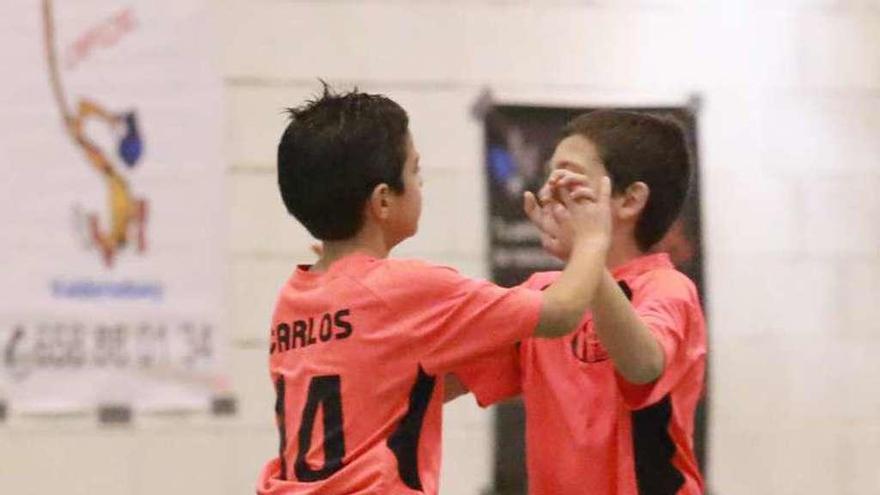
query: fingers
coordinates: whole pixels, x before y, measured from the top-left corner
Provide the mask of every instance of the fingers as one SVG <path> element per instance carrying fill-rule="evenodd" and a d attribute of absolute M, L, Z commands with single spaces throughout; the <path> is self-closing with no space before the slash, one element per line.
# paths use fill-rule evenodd
<path fill-rule="evenodd" d="M 542 235 L 553 237 L 559 236 L 559 226 L 553 214 L 554 208 L 559 209 L 561 215 L 565 208 L 559 203 L 555 201 L 548 202 L 543 205 L 539 205 L 533 193 L 527 191 L 524 194 L 524 210 L 531 223 L 536 226 Z"/>
<path fill-rule="evenodd" d="M 573 201 L 589 201 L 593 202 L 597 201 L 597 195 L 594 190 L 584 187 L 579 187 L 569 192 Z"/>
<path fill-rule="evenodd" d="M 564 203 L 554 202 L 549 207 L 550 212 L 552 220 L 556 225 L 561 224 L 567 221 L 570 215 L 570 214 L 568 209 L 569 205 Z"/>
<path fill-rule="evenodd" d="M 573 207 L 580 202 L 588 201 L 589 202 L 596 202 L 596 193 L 591 189 L 584 186 L 579 186 L 573 189 L 562 185 L 558 191 L 558 195 L 562 203 L 567 208 Z"/>
<path fill-rule="evenodd" d="M 562 196 L 562 191 L 567 191 L 570 199 L 575 202 L 583 201 L 602 202 L 610 200 L 612 190 L 610 178 L 604 175 L 598 183 L 592 182 L 584 175 L 561 169 L 552 172 L 547 181 L 539 192 L 540 202 L 545 203 L 552 201 L 561 201 L 566 204 Z"/>
<path fill-rule="evenodd" d="M 576 173 L 568 170 L 560 169 L 553 171 L 548 179 L 548 183 L 553 187 L 559 188 L 566 187 L 574 187 L 578 185 L 588 185 L 588 179 L 585 175 Z"/>
<path fill-rule="evenodd" d="M 539 191 L 539 195 L 538 197 L 541 204 L 547 204 L 554 200 L 553 196 L 553 192 L 548 180 L 541 188 Z"/>
<path fill-rule="evenodd" d="M 575 190 L 580 187 L 589 188 L 589 179 L 584 175 L 569 171 L 570 170 L 559 169 L 552 172 L 544 185 L 539 192 L 541 201 L 545 202 L 552 199 L 558 199 L 559 192 L 563 189 Z"/>
<path fill-rule="evenodd" d="M 568 174 L 572 173 L 568 170 L 562 169 L 557 169 L 552 171 L 548 177 L 547 182 L 551 187 L 556 186 L 559 181 Z"/>
<path fill-rule="evenodd" d="M 524 192 L 524 210 L 527 216 L 533 224 L 540 226 L 542 213 L 541 208 L 535 195 L 529 191 Z"/>

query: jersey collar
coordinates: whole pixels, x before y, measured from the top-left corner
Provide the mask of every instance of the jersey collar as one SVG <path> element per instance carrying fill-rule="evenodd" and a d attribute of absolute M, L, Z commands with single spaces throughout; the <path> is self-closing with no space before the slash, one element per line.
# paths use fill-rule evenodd
<path fill-rule="evenodd" d="M 375 257 L 361 253 L 353 253 L 334 262 L 327 271 L 318 273 L 310 271 L 312 265 L 308 264 L 300 264 L 296 266 L 295 276 L 304 279 L 315 279 L 320 278 L 326 275 L 330 275 L 344 272 L 356 267 L 365 265 L 376 260 Z"/>
<path fill-rule="evenodd" d="M 654 269 L 671 268 L 675 267 L 667 253 L 656 253 L 641 256 L 615 268 L 611 272 L 613 277 L 617 280 L 628 280 L 636 277 Z"/>

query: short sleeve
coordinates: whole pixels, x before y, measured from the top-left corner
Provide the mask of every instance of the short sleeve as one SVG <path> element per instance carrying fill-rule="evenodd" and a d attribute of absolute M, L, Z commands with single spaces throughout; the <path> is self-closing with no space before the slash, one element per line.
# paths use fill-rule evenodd
<path fill-rule="evenodd" d="M 455 373 L 463 384 L 474 396 L 480 406 L 485 407 L 522 394 L 522 377 L 520 355 L 520 343 L 503 349 L 496 353 L 483 357 L 456 370 Z M 538 291 L 545 289 L 558 279 L 560 272 L 538 272 L 531 275 L 520 287 Z"/>
<path fill-rule="evenodd" d="M 522 377 L 520 349 L 520 343 L 478 360 L 457 370 L 456 374 L 462 382 L 473 394 L 481 407 L 485 407 L 522 394 Z M 559 278 L 561 272 L 538 272 L 531 275 L 520 287 L 538 291 L 544 290 Z"/>
<path fill-rule="evenodd" d="M 616 373 L 617 383 L 627 405 L 634 409 L 640 409 L 656 403 L 672 391 L 687 372 L 705 356 L 706 350 L 704 321 L 695 290 L 690 281 L 680 274 L 674 277 L 665 277 L 645 289 L 646 295 L 642 300 L 634 302 L 636 312 L 657 340 L 663 351 L 665 360 L 663 373 L 655 382 L 642 385 L 632 384 Z"/>
<path fill-rule="evenodd" d="M 473 279 L 463 276 L 453 269 L 414 261 L 391 263 L 381 288 L 374 289 L 391 309 L 393 324 L 403 331 L 412 332 L 413 350 L 421 355 L 421 364 L 429 374 L 437 374 L 449 372 L 469 361 L 509 346 L 533 334 L 539 319 L 542 303 L 542 293 L 521 287 L 503 288 L 484 280 Z"/>
<path fill-rule="evenodd" d="M 466 364 L 454 371 L 455 374 L 463 384 L 474 396 L 478 404 L 483 408 L 521 394 L 521 374 L 519 350 L 519 345 L 511 345 L 487 356 Z"/>

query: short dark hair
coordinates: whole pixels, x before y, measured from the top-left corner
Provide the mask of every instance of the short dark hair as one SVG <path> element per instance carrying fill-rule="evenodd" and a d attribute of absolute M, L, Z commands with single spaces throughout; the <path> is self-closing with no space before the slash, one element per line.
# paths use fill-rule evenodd
<path fill-rule="evenodd" d="M 691 176 L 692 160 L 685 132 L 682 125 L 672 118 L 637 112 L 614 110 L 596 110 L 576 117 L 563 128 L 562 138 L 577 135 L 587 138 L 596 146 L 603 164 L 612 179 L 614 193 L 621 193 L 634 182 L 641 181 L 648 185 L 650 192 L 649 197 L 636 226 L 635 235 L 637 244 L 643 251 L 647 251 L 662 239 L 679 214 L 689 189 Z"/>
<path fill-rule="evenodd" d="M 323 94 L 296 108 L 288 109 L 290 121 L 278 144 L 278 182 L 282 199 L 288 212 L 300 221 L 315 238 L 327 241 L 348 239 L 354 236 L 363 225 L 363 206 L 376 186 L 385 182 L 394 192 L 402 193 L 404 189 L 402 174 L 407 152 L 406 145 L 409 121 L 404 109 L 386 96 L 359 92 L 335 93 L 324 83 Z"/>

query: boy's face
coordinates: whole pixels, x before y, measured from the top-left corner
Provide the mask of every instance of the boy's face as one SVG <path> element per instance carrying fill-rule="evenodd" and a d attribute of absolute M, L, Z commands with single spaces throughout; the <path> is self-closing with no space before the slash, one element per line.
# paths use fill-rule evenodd
<path fill-rule="evenodd" d="M 588 139 L 579 135 L 574 135 L 565 138 L 557 145 L 549 163 L 551 171 L 559 169 L 567 170 L 587 176 L 591 183 L 598 184 L 602 177 L 608 174 L 602 163 L 596 146 Z"/>
<path fill-rule="evenodd" d="M 598 184 L 604 176 L 608 175 L 605 167 L 602 162 L 596 145 L 586 137 L 579 135 L 572 135 L 560 141 L 556 147 L 549 163 L 550 170 L 564 169 L 587 176 L 591 184 Z M 623 196 L 612 192 L 611 205 L 612 221 L 615 227 L 618 223 L 623 201 Z M 546 186 L 542 190 L 542 196 L 545 196 Z M 542 201 L 548 198 L 542 197 Z"/>
<path fill-rule="evenodd" d="M 412 236 L 416 233 L 421 212 L 422 202 L 421 190 L 422 184 L 419 163 L 420 156 L 415 147 L 411 135 L 408 134 L 406 140 L 407 153 L 402 172 L 404 188 L 404 192 L 397 197 L 396 207 L 389 226 L 398 242 Z"/>

